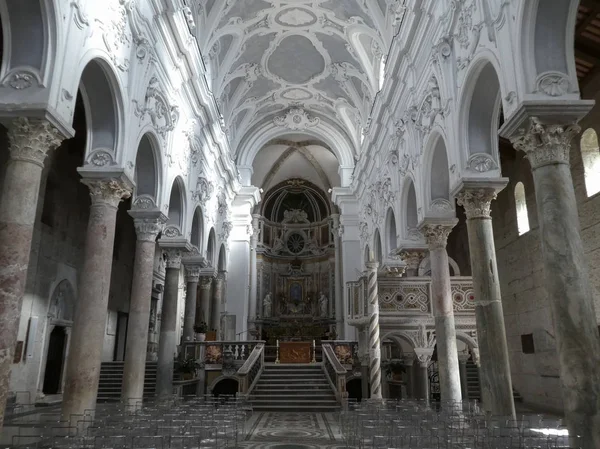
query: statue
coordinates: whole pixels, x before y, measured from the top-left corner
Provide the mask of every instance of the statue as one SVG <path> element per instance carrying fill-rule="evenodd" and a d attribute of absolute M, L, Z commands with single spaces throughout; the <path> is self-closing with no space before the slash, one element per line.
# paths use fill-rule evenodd
<path fill-rule="evenodd" d="M 263 303 L 264 317 L 271 317 L 272 308 L 272 304 L 271 293 L 269 293 L 263 298 Z"/>
<path fill-rule="evenodd" d="M 285 246 L 283 241 L 281 237 L 279 236 L 275 236 L 271 251 L 274 254 L 278 254 L 283 250 Z M 283 235 L 283 230 L 282 233 Z"/>
<path fill-rule="evenodd" d="M 326 296 L 321 292 L 320 291 L 320 296 L 318 301 L 320 310 L 320 316 L 323 317 L 327 317 L 328 315 L 328 301 Z"/>

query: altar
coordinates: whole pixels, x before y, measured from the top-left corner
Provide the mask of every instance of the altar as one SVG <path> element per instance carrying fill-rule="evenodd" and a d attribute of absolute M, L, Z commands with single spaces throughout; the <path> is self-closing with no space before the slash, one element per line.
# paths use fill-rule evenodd
<path fill-rule="evenodd" d="M 279 342 L 279 359 L 280 363 L 310 363 L 312 359 L 312 343 L 303 341 L 291 341 L 287 342 Z"/>

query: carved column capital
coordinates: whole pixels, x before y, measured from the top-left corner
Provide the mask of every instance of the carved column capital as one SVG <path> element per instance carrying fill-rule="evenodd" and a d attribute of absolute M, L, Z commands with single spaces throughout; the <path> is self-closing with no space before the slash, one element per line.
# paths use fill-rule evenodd
<path fill-rule="evenodd" d="M 8 137 L 10 144 L 10 155 L 13 160 L 20 160 L 33 163 L 42 167 L 48 152 L 55 149 L 62 143 L 64 137 L 48 120 L 32 119 L 24 117 L 18 117 L 11 121 L 8 127 Z"/>
<path fill-rule="evenodd" d="M 167 248 L 163 250 L 167 257 L 166 260 L 166 267 L 168 268 L 181 269 L 181 263 L 183 254 L 183 250 L 179 248 Z"/>
<path fill-rule="evenodd" d="M 445 248 L 447 244 L 447 240 L 449 235 L 456 224 L 457 220 L 456 221 L 440 224 L 425 224 L 418 229 L 424 236 L 430 250 Z"/>
<path fill-rule="evenodd" d="M 210 276 L 202 276 L 200 279 L 200 285 L 201 289 L 206 290 L 210 289 L 212 284 L 212 279 L 214 279 Z"/>
<path fill-rule="evenodd" d="M 537 117 L 531 117 L 528 129 L 521 132 L 521 134 L 511 138 L 514 147 L 518 150 L 525 152 L 533 169 L 550 164 L 569 164 L 569 156 L 572 139 L 582 130 L 577 124 L 545 124 Z"/>
<path fill-rule="evenodd" d="M 185 275 L 185 279 L 186 283 L 193 282 L 199 282 L 201 267 L 198 265 L 184 264 Z"/>
<path fill-rule="evenodd" d="M 458 193 L 456 197 L 458 204 L 465 208 L 467 219 L 473 219 L 478 218 L 487 219 L 491 219 L 491 202 L 497 198 L 496 190 L 492 188 L 478 188 L 476 189 L 466 189 Z"/>
<path fill-rule="evenodd" d="M 434 350 L 433 348 L 419 348 L 415 347 L 414 350 L 415 355 L 421 367 L 427 367 L 428 365 L 431 360 Z"/>
<path fill-rule="evenodd" d="M 165 221 L 163 218 L 134 218 L 134 225 L 138 241 L 142 241 L 155 242 L 158 235 L 164 227 Z"/>
<path fill-rule="evenodd" d="M 407 268 L 411 270 L 417 270 L 420 264 L 425 257 L 425 252 L 420 250 L 406 250 L 400 252 L 399 256 L 401 260 L 407 264 Z"/>
<path fill-rule="evenodd" d="M 132 192 L 132 186 L 128 183 L 120 179 L 111 178 L 105 179 L 84 178 L 80 181 L 89 188 L 92 202 L 92 206 L 99 205 L 104 205 L 116 208 L 122 200 L 130 197 Z"/>

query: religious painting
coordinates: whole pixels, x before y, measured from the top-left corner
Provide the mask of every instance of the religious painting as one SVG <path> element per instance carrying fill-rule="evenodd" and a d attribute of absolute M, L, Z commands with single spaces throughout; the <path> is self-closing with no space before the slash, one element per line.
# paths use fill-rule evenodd
<path fill-rule="evenodd" d="M 334 351 L 337 357 L 341 364 L 346 364 L 353 365 L 352 349 L 351 345 L 347 345 L 338 345 L 334 347 Z"/>
<path fill-rule="evenodd" d="M 221 345 L 206 345 L 205 360 L 205 364 L 220 364 L 222 361 L 222 349 Z"/>
<path fill-rule="evenodd" d="M 289 296 L 291 301 L 295 302 L 299 302 L 302 301 L 303 295 L 303 287 L 301 283 L 297 281 L 295 281 L 290 283 L 289 292 Z"/>

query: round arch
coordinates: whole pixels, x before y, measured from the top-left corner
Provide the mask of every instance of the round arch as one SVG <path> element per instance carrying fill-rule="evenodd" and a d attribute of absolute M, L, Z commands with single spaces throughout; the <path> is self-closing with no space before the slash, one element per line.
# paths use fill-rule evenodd
<path fill-rule="evenodd" d="M 214 267 L 216 262 L 215 258 L 216 256 L 216 236 L 215 232 L 214 227 L 210 229 L 208 237 L 206 253 L 206 257 L 209 263 Z"/>
<path fill-rule="evenodd" d="M 185 206 L 186 202 L 185 193 L 185 185 L 181 177 L 177 177 L 173 182 L 169 198 L 169 205 L 167 226 L 164 233 L 166 237 L 178 237 L 182 235 L 183 226 L 185 214 Z M 178 235 L 176 235 L 176 231 L 178 231 Z M 170 233 L 167 231 L 171 229 Z"/>
<path fill-rule="evenodd" d="M 192 220 L 190 239 L 190 243 L 194 246 L 200 250 L 204 238 L 203 233 L 203 216 L 201 207 L 197 206 L 194 212 Z"/>
<path fill-rule="evenodd" d="M 374 261 L 378 262 L 380 265 L 383 261 L 384 257 L 383 253 L 383 249 L 381 237 L 379 229 L 376 229 L 374 233 L 373 241 L 374 255 Z"/>
<path fill-rule="evenodd" d="M 476 349 L 478 348 L 478 344 L 476 340 L 475 339 L 464 332 L 456 330 L 456 339 L 461 341 L 467 345 L 470 350 L 472 349 Z"/>
<path fill-rule="evenodd" d="M 447 150 L 446 138 L 442 132 L 436 126 L 436 130 L 432 133 L 425 146 L 424 156 L 422 188 L 424 203 L 429 214 L 436 216 L 444 216 L 450 214 L 454 215 L 454 205 L 450 201 L 450 155 Z"/>
<path fill-rule="evenodd" d="M 242 166 L 251 167 L 254 159 L 260 150 L 269 142 L 273 140 L 290 134 L 290 129 L 279 127 L 273 124 L 272 120 L 267 120 L 261 124 L 253 127 L 253 131 L 242 139 L 239 145 L 240 151 L 236 158 L 238 165 Z M 302 129 L 301 134 L 321 140 L 327 144 L 333 151 L 341 167 L 348 168 L 354 167 L 354 146 L 347 136 L 326 121 L 322 119 L 316 127 Z"/>
<path fill-rule="evenodd" d="M 381 337 L 381 341 L 388 339 L 394 340 L 399 339 L 405 341 L 413 350 L 417 346 L 414 340 L 407 332 L 400 330 L 394 330 L 386 333 Z"/>
<path fill-rule="evenodd" d="M 83 64 L 79 79 L 79 93 L 83 101 L 88 129 L 88 136 L 86 148 L 86 162 L 98 167 L 115 164 L 118 158 L 122 156 L 117 150 L 121 147 L 123 126 L 124 108 L 121 86 L 115 72 L 109 62 L 102 56 L 96 55 Z"/>
<path fill-rule="evenodd" d="M 239 386 L 239 378 L 236 376 L 224 375 L 222 375 L 218 377 L 208 386 L 208 393 L 210 394 L 214 394 L 216 388 L 221 382 L 225 381 L 236 382 Z"/>
<path fill-rule="evenodd" d="M 218 265 L 217 267 L 219 272 L 222 272 L 227 271 L 227 253 L 226 249 L 225 244 L 221 244 L 219 251 L 218 260 Z"/>
<path fill-rule="evenodd" d="M 152 133 L 145 133 L 138 142 L 135 166 L 134 180 L 136 186 L 134 206 L 139 198 L 143 196 L 152 200 L 155 207 L 158 203 L 158 196 L 161 174 L 159 168 L 160 156 L 159 145 L 155 137 Z"/>
<path fill-rule="evenodd" d="M 396 217 L 394 212 L 393 207 L 389 207 L 386 216 L 386 226 L 385 230 L 386 242 L 386 253 L 389 254 L 397 248 L 397 236 Z"/>
<path fill-rule="evenodd" d="M 402 221 L 402 238 L 408 240 L 421 240 L 421 235 L 418 230 L 419 216 L 418 211 L 419 207 L 418 198 L 416 191 L 416 185 L 412 177 L 407 177 L 404 183 L 404 187 L 402 197 L 405 206 L 404 215 Z"/>

